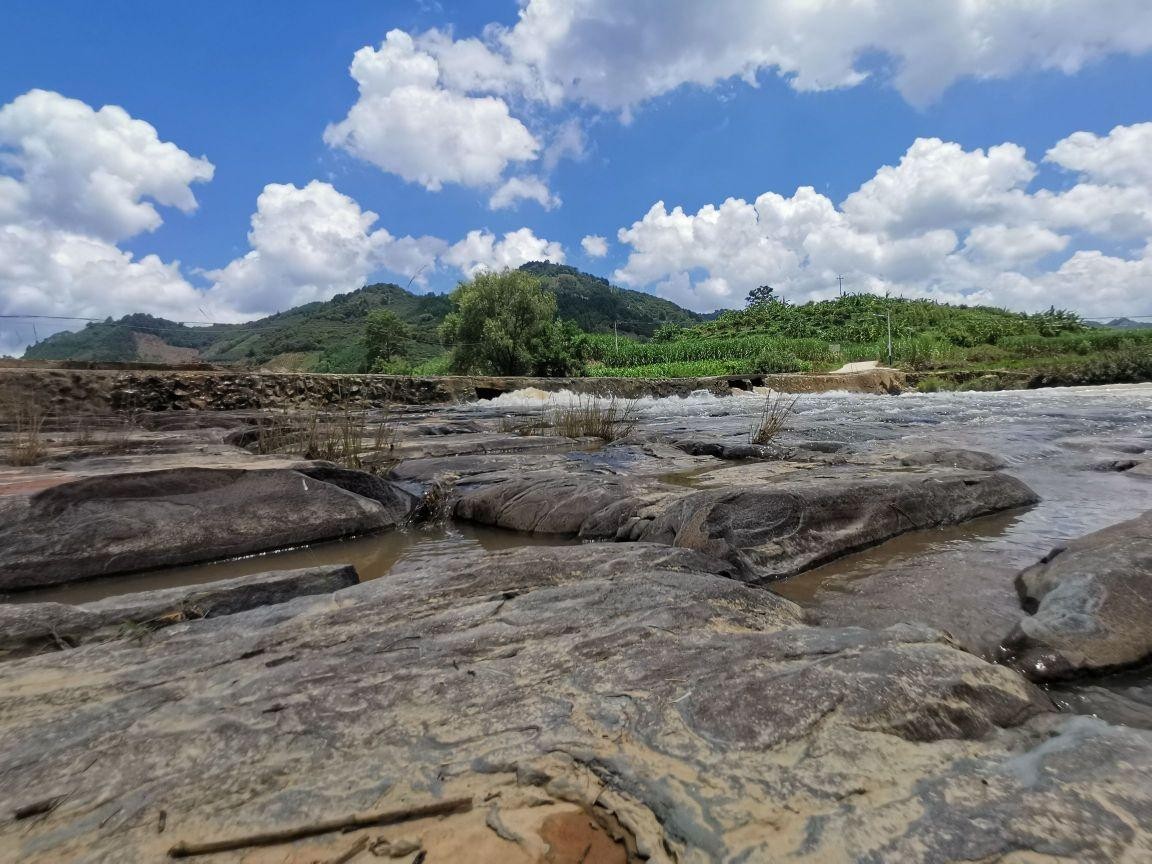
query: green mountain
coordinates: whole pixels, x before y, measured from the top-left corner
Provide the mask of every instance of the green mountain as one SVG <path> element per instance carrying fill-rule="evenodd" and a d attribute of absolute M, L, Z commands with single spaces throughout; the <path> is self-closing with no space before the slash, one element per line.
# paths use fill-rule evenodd
<path fill-rule="evenodd" d="M 609 333 L 616 327 L 621 334 L 649 337 L 662 323 L 672 323 L 686 326 L 701 322 L 707 317 L 687 310 L 670 301 L 642 292 L 619 288 L 610 284 L 606 279 L 582 272 L 573 267 L 545 262 L 530 262 L 519 268 L 540 278 L 545 287 L 553 291 L 557 296 L 558 316 L 563 319 L 572 320 L 586 332 Z"/>
<path fill-rule="evenodd" d="M 310 303 L 252 322 L 193 327 L 139 313 L 88 325 L 78 332 L 60 332 L 27 349 L 25 359 L 60 360 L 179 362 L 197 361 L 310 371 L 353 372 L 363 369 L 365 354 L 362 338 L 364 319 L 375 308 L 388 308 L 409 325 L 412 334 L 407 353 L 417 364 L 444 354 L 437 335 L 438 326 L 452 307 L 447 295 L 412 293 L 394 284 L 374 284 L 323 302 Z M 620 334 L 643 338 L 651 335 L 661 323 L 694 324 L 706 318 L 653 295 L 612 286 L 604 279 L 568 267 L 544 262 L 531 262 L 520 268 L 538 276 L 546 288 L 556 293 L 559 316 L 590 332 L 611 333 L 615 324 Z"/>

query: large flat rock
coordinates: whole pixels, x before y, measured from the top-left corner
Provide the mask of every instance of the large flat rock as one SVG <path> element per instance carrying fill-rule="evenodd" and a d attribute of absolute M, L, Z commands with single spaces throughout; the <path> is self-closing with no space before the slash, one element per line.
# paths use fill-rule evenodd
<path fill-rule="evenodd" d="M 767 465 L 768 478 L 758 479 L 767 472 L 742 467 L 711 471 L 713 488 L 700 490 L 605 471 L 544 469 L 518 475 L 510 471 L 468 477 L 454 500 L 453 515 L 462 520 L 532 533 L 574 535 L 593 540 L 646 541 L 694 549 L 733 563 L 747 581 L 768 581 L 787 576 L 909 531 L 956 524 L 973 518 L 1036 503 L 1039 498 L 1022 481 L 1001 473 L 941 470 L 930 472 L 854 470 L 796 479 L 805 472 L 789 462 Z"/>
<path fill-rule="evenodd" d="M 1018 593 L 1031 614 L 1023 618 L 1004 642 L 1004 657 L 1035 680 L 1047 680 L 1105 671 L 1138 664 L 1152 657 L 1152 511 L 1134 519 L 1090 534 L 1053 551 L 1041 562 L 1019 574 L 1016 581 Z"/>
<path fill-rule="evenodd" d="M 331 593 L 358 583 L 359 579 L 354 567 L 347 565 L 329 565 L 292 570 L 275 571 L 213 582 L 116 596 L 99 601 L 75 605 L 56 603 L 0 603 L 0 660 L 69 648 L 88 642 L 116 638 L 137 638 L 153 630 L 194 618 L 211 618 L 284 602 L 302 596 Z"/>
<path fill-rule="evenodd" d="M 28 493 L 0 496 L 0 590 L 19 590 L 105 575 L 226 558 L 380 530 L 396 525 L 414 506 L 411 497 L 379 478 L 321 463 L 303 463 L 294 468 L 180 468 L 87 476 Z"/>
<path fill-rule="evenodd" d="M 644 540 L 694 549 L 735 563 L 745 578 L 752 582 L 769 581 L 791 575 L 906 532 L 956 524 L 983 515 L 1036 503 L 1038 497 L 1022 482 L 1005 474 L 977 472 L 938 472 L 927 475 L 895 472 L 846 478 L 833 477 L 783 481 L 760 487 L 701 491 L 682 497 L 649 519 L 642 513 L 623 527 L 616 539 Z"/>
<path fill-rule="evenodd" d="M 585 832 L 570 860 L 594 844 L 607 862 L 630 857 L 609 835 L 626 836 L 633 861 L 700 863 L 720 861 L 1138 861 L 1152 849 L 1152 735 L 1083 718 L 1058 718 L 1044 695 L 1016 673 L 957 650 L 933 630 L 906 625 L 878 631 L 808 627 L 793 603 L 728 578 L 731 565 L 685 549 L 639 543 L 523 550 L 409 563 L 384 580 L 231 616 L 177 624 L 132 644 L 109 643 L 5 663 L 0 673 L 0 858 L 28 862 L 155 862 L 179 842 L 227 839 L 457 798 L 473 803 L 471 812 L 221 854 L 211 861 L 292 862 L 334 859 L 364 836 L 409 839 L 433 861 L 527 864 L 544 860 L 542 844 L 575 816 Z M 46 801 L 43 814 L 13 821 L 8 813 Z"/>

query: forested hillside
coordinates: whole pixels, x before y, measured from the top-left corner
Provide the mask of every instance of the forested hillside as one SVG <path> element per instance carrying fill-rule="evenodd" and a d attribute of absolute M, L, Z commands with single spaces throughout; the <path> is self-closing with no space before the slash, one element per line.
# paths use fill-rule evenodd
<path fill-rule="evenodd" d="M 417 364 L 444 354 L 437 330 L 452 306 L 446 294 L 415 294 L 394 284 L 374 284 L 326 301 L 308 304 L 245 324 L 192 327 L 142 314 L 130 315 L 116 321 L 93 323 L 74 333 L 59 333 L 26 350 L 27 359 L 67 359 L 107 361 L 198 359 L 209 362 L 335 372 L 361 371 L 365 358 L 363 335 L 365 317 L 376 308 L 391 309 L 410 329 L 406 355 Z M 606 280 L 569 267 L 534 261 L 520 268 L 538 277 L 544 286 L 556 294 L 558 314 L 587 332 L 611 333 L 615 322 L 621 335 L 647 337 L 663 324 L 694 324 L 704 317 L 653 295 L 612 286 Z"/>
<path fill-rule="evenodd" d="M 540 278 L 544 286 L 557 294 L 558 318 L 572 321 L 588 333 L 614 333 L 614 324 L 619 333 L 650 337 L 661 324 L 689 325 L 703 321 L 707 317 L 685 309 L 670 301 L 642 292 L 619 288 L 610 284 L 606 279 L 588 274 L 569 266 L 553 264 L 549 262 L 531 262 L 519 268 Z"/>

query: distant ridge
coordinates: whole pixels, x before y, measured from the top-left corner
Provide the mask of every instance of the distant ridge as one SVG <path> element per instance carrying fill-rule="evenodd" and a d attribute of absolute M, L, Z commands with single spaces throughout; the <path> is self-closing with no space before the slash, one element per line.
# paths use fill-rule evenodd
<path fill-rule="evenodd" d="M 408 352 L 415 362 L 432 358 L 442 353 L 436 330 L 452 307 L 446 294 L 415 294 L 392 283 L 378 283 L 246 323 L 192 327 L 141 313 L 89 325 L 77 332 L 60 332 L 25 350 L 24 359 L 114 362 L 189 362 L 230 363 L 307 371 L 353 372 L 362 369 L 364 358 L 362 335 L 364 318 L 374 309 L 386 308 L 396 313 L 413 330 Z M 664 322 L 689 325 L 705 320 L 704 316 L 647 293 L 615 287 L 606 280 L 571 267 L 543 262 L 530 262 L 519 268 L 539 277 L 544 286 L 556 294 L 559 316 L 590 332 L 612 333 L 615 325 L 621 335 L 648 337 Z"/>
<path fill-rule="evenodd" d="M 1137 321 L 1129 318 L 1116 318 L 1106 323 L 1104 326 L 1122 329 L 1139 329 L 1152 328 L 1152 321 L 1148 322 Z"/>

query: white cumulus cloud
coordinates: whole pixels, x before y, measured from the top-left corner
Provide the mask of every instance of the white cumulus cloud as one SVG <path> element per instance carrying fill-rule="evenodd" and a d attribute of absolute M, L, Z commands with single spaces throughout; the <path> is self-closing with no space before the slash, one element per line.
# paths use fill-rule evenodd
<path fill-rule="evenodd" d="M 589 257 L 596 258 L 601 258 L 606 256 L 608 252 L 608 244 L 605 237 L 598 235 L 587 235 L 581 239 L 581 245 L 584 251 Z"/>
<path fill-rule="evenodd" d="M 548 89 L 562 91 L 566 97 L 611 110 L 626 109 L 689 83 L 707 87 L 734 77 L 753 82 L 762 70 L 782 75 L 799 91 L 855 86 L 875 72 L 871 57 L 886 55 L 893 85 L 912 103 L 927 104 L 958 78 L 1001 78 L 1032 69 L 1074 73 L 1091 61 L 1110 54 L 1135 54 L 1152 49 L 1152 6 L 1142 0 L 932 0 L 823 0 L 814 3 L 789 0 L 631 0 L 625 4 L 614 0 L 528 0 L 515 27 L 500 33 L 499 42 L 514 60 L 535 70 Z"/>
<path fill-rule="evenodd" d="M 489 207 L 494 210 L 513 208 L 519 201 L 526 200 L 534 201 L 546 210 L 552 210 L 562 203 L 559 197 L 551 192 L 547 184 L 537 176 L 511 177 L 493 193 L 489 202 Z"/>
<path fill-rule="evenodd" d="M 1055 304 L 1090 314 L 1122 314 L 1146 303 L 1152 243 L 1152 192 L 1139 153 L 1152 160 L 1152 138 L 1140 127 L 1119 127 L 1103 138 L 1079 132 L 1057 143 L 1045 158 L 1077 173 L 1078 183 L 1064 190 L 1032 189 L 1037 171 L 1022 148 L 1012 143 L 972 151 L 937 139 L 917 139 L 896 165 L 882 167 L 839 205 L 810 187 L 801 187 L 789 198 L 770 191 L 751 201 L 735 198 L 691 212 L 657 202 L 642 218 L 618 232 L 618 240 L 629 247 L 629 258 L 614 276 L 627 285 L 644 286 L 695 309 L 738 306 L 751 288 L 768 283 L 796 302 L 833 296 L 839 275 L 852 291 L 884 292 L 956 302 L 988 303 L 1032 311 Z M 1133 250 L 1123 255 L 1117 241 Z"/>
<path fill-rule="evenodd" d="M 201 318 L 208 301 L 181 274 L 178 262 L 165 262 L 153 254 L 136 258 L 114 242 L 158 227 L 163 222 L 157 205 L 191 212 L 197 207 L 191 184 L 211 179 L 214 167 L 205 159 L 192 157 L 174 144 L 160 140 L 155 128 L 112 105 L 96 110 L 82 102 L 49 91 L 32 90 L 0 108 L 0 173 L 0 312 L 7 315 L 49 315 L 99 317 L 143 311 L 170 317 Z M 17 351 L 34 336 L 31 320 L 8 323 L 0 337 L 0 351 Z M 66 326 L 60 322 L 38 321 L 34 332 L 41 338 Z"/>
<path fill-rule="evenodd" d="M 1085 65 L 1109 55 L 1135 55 L 1152 50 L 1152 4 L 1144 0 L 766 0 L 523 0 L 516 25 L 489 24 L 479 37 L 456 39 L 450 30 L 389 31 L 380 47 L 357 50 L 350 68 L 361 95 L 344 119 L 325 130 L 326 143 L 434 191 L 449 183 L 486 188 L 504 183 L 509 166 L 546 176 L 563 158 L 582 159 L 588 148 L 580 118 L 565 110 L 576 104 L 629 117 L 639 105 L 688 85 L 711 88 L 734 79 L 755 87 L 762 75 L 778 75 L 799 92 L 854 87 L 871 78 L 896 88 L 908 102 L 924 107 L 959 79 L 996 79 L 1038 69 L 1073 74 Z M 990 154 L 993 161 L 1011 163 L 1012 153 Z M 498 208 L 508 198 L 497 192 L 492 199 Z"/>
<path fill-rule="evenodd" d="M 222 304 L 248 315 L 267 313 L 318 300 L 362 286 L 370 273 L 380 268 L 411 275 L 432 263 L 448 244 L 431 237 L 395 239 L 386 229 L 372 229 L 379 217 L 374 212 L 362 210 L 356 202 L 325 182 L 313 181 L 302 188 L 289 184 L 268 184 L 258 198 L 248 237 L 252 250 L 222 268 L 205 274 L 215 283 L 209 294 Z"/>
<path fill-rule="evenodd" d="M 562 246 L 558 243 L 537 237 L 531 229 L 525 227 L 505 234 L 500 238 L 491 232 L 476 230 L 470 231 L 464 238 L 453 245 L 442 256 L 443 262 L 457 268 L 468 278 L 480 272 L 515 268 L 530 261 L 541 260 L 564 263 L 565 255 Z"/>
<path fill-rule="evenodd" d="M 194 158 L 172 143 L 160 140 L 154 126 L 129 116 L 120 106 L 106 106 L 96 111 L 83 102 L 50 91 L 32 90 L 0 108 L 0 165 L 11 174 L 0 187 L 5 203 L 0 203 L 0 218 L 29 220 L 115 242 L 158 227 L 163 221 L 155 205 L 171 206 L 188 213 L 198 205 L 190 185 L 212 179 L 214 168 L 205 158 Z"/>
<path fill-rule="evenodd" d="M 1077 132 L 1059 142 L 1046 153 L 1045 160 L 1082 174 L 1096 182 L 1123 186 L 1134 185 L 1152 189 L 1152 122 L 1127 126 L 1117 126 L 1106 137 L 1087 132 Z"/>
<path fill-rule="evenodd" d="M 536 159 L 541 145 L 522 122 L 511 115 L 507 103 L 495 96 L 475 96 L 442 85 L 440 62 L 431 54 L 420 49 L 407 32 L 392 30 L 378 49 L 366 47 L 356 52 L 349 71 L 359 84 L 360 95 L 345 119 L 326 128 L 324 141 L 432 191 L 439 190 L 446 182 L 479 187 L 498 183 L 508 165 Z"/>

